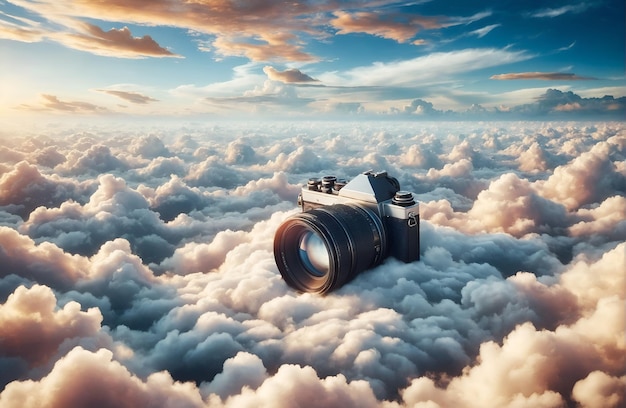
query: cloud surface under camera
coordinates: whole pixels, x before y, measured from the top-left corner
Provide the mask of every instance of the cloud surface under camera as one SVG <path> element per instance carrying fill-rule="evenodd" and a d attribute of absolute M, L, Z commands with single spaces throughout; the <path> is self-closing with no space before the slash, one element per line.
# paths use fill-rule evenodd
<path fill-rule="evenodd" d="M 430 406 L 620 406 L 626 399 L 625 283 L 626 251 L 626 129 L 622 123 L 365 123 L 304 123 L 224 124 L 162 128 L 151 134 L 144 129 L 100 130 L 92 134 L 58 129 L 46 137 L 4 136 L 0 169 L 0 405 L 9 407 L 74 406 L 97 402 L 120 406 L 369 406 L 373 407 Z M 273 260 L 272 246 L 275 229 L 293 212 L 300 185 L 310 177 L 331 173 L 348 179 L 367 169 L 387 169 L 406 190 L 415 191 L 421 203 L 422 261 L 406 265 L 391 258 L 327 297 L 295 293 L 284 284 Z M 100 378 L 98 390 L 85 386 L 86 378 Z"/>

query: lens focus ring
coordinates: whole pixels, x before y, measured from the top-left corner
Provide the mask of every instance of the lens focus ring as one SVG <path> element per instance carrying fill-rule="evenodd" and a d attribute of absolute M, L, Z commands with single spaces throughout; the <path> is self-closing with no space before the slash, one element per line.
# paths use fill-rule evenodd
<path fill-rule="evenodd" d="M 366 208 L 355 205 L 339 204 L 318 208 L 295 215 L 283 223 L 276 232 L 274 244 L 274 254 L 280 273 L 289 285 L 302 292 L 326 293 L 338 288 L 361 272 L 381 262 L 386 255 L 386 244 L 385 233 L 382 222 L 376 213 Z"/>

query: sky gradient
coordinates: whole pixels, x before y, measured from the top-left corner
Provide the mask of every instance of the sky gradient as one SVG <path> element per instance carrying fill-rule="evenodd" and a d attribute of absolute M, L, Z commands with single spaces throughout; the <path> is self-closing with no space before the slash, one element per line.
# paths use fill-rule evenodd
<path fill-rule="evenodd" d="M 499 118 L 549 119 L 597 117 L 620 120 L 626 108 L 624 53 L 625 45 L 625 6 L 622 0 L 497 2 L 487 1 L 310 1 L 306 2 L 201 0 L 180 1 L 98 0 L 0 0 L 0 115 L 5 119 L 24 120 L 36 115 L 53 118 L 65 115 L 110 118 L 220 118 L 224 117 L 297 118 L 399 118 L 416 117 L 454 119 Z"/>

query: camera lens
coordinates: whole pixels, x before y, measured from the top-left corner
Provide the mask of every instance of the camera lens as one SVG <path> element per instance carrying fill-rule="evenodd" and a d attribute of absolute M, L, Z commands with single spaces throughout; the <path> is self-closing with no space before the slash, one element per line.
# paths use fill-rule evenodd
<path fill-rule="evenodd" d="M 308 272 L 316 276 L 321 277 L 328 273 L 329 266 L 330 262 L 327 249 L 323 241 L 317 234 L 309 230 L 303 233 L 300 239 L 299 253 L 301 261 Z"/>
<path fill-rule="evenodd" d="M 279 271 L 287 284 L 299 291 L 323 294 L 338 288 L 361 272 L 378 264 L 386 255 L 386 239 L 382 222 L 376 213 L 365 207 L 349 204 L 337 204 L 317 208 L 294 215 L 283 223 L 276 232 L 274 243 L 274 254 Z"/>

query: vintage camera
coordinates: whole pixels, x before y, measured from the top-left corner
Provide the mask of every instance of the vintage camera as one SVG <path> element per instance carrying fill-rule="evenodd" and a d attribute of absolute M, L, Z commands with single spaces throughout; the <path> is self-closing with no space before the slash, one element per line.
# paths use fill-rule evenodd
<path fill-rule="evenodd" d="M 405 262 L 419 261 L 419 203 L 414 200 L 413 193 L 401 190 L 398 180 L 384 172 L 369 171 L 357 176 L 349 182 L 332 176 L 310 179 L 303 188 L 297 200 L 303 211 L 287 219 L 277 230 L 274 241 L 274 255 L 279 271 L 288 285 L 299 291 L 323 294 L 338 288 L 363 271 L 379 264 L 389 255 Z"/>

